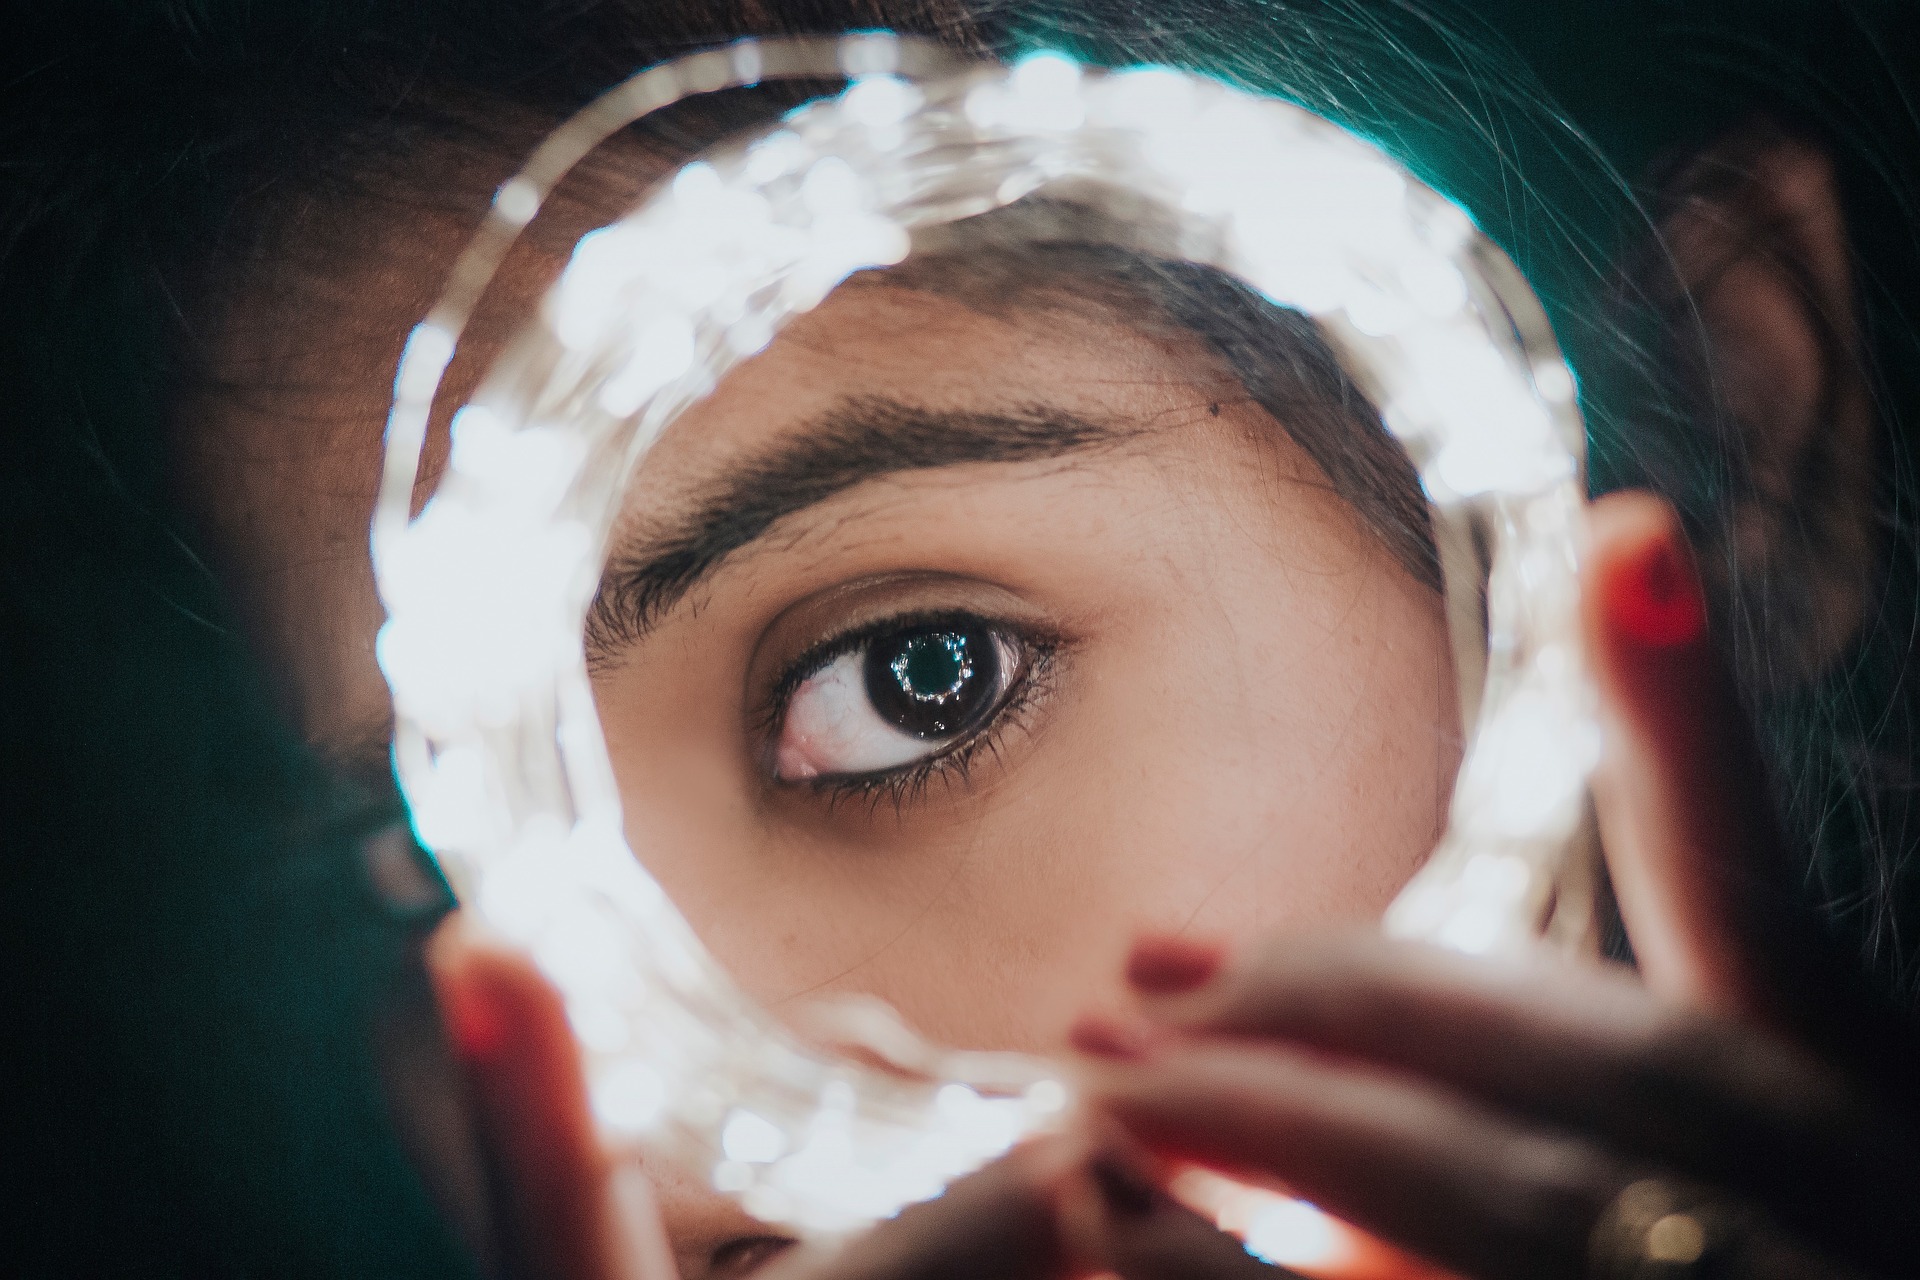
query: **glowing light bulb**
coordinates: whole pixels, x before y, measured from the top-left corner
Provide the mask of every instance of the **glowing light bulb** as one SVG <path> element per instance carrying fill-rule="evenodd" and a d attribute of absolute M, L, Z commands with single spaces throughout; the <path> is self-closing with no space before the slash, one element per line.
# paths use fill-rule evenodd
<path fill-rule="evenodd" d="M 593 1114 L 615 1142 L 667 1133 L 750 1211 L 801 1233 L 842 1232 L 900 1211 L 1071 1112 L 1072 1092 L 1046 1063 L 935 1050 L 896 1027 L 886 1043 L 929 1075 L 918 1084 L 797 1042 L 755 1007 L 715 962 L 628 845 L 583 658 L 582 627 L 620 498 L 603 463 L 633 467 L 686 408 L 852 272 L 902 260 L 916 231 L 1093 174 L 1125 203 L 1155 209 L 1211 265 L 1320 320 L 1329 343 L 1420 462 L 1442 547 L 1482 546 L 1493 565 L 1485 582 L 1450 583 L 1450 591 L 1485 592 L 1486 678 L 1446 837 L 1388 913 L 1388 930 L 1478 952 L 1525 946 L 1578 820 L 1598 741 L 1576 623 L 1580 424 L 1573 380 L 1538 309 L 1464 214 L 1361 140 L 1301 109 L 1164 67 L 1108 73 L 1047 52 L 1004 66 L 945 68 L 942 56 L 882 32 L 736 46 L 643 72 L 567 123 L 526 171 L 504 183 L 445 300 L 410 334 L 397 368 L 373 543 L 385 621 L 375 654 L 396 698 L 395 760 L 416 826 L 478 917 L 530 952 L 559 989 L 587 1056 Z M 779 76 L 851 78 L 846 94 L 802 107 L 758 138 L 694 161 L 628 216 L 579 240 L 555 289 L 452 427 L 451 465 L 418 515 L 412 503 L 429 413 L 474 298 L 557 181 L 553 155 L 584 155 L 635 118 L 692 94 Z M 1215 1178 L 1206 1210 L 1275 1262 L 1322 1269 L 1350 1237 L 1310 1205 Z"/>
<path fill-rule="evenodd" d="M 777 1160 L 787 1149 L 786 1137 L 778 1126 L 751 1111 L 737 1110 L 729 1117 L 721 1133 L 721 1149 L 729 1160 L 745 1164 L 767 1164 Z"/>

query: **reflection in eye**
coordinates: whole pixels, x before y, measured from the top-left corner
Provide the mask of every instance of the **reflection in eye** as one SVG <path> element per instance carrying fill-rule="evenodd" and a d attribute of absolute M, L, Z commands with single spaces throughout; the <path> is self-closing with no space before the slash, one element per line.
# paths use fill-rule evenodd
<path fill-rule="evenodd" d="M 1048 655 L 1044 646 L 977 617 L 961 615 L 928 620 L 890 620 L 838 641 L 797 668 L 805 674 L 784 682 L 788 691 L 778 707 L 772 765 L 776 781 L 795 782 L 813 779 L 876 782 L 914 767 L 949 761 L 958 767 L 973 746 L 988 745 L 996 723 L 1031 697 L 1033 680 Z"/>

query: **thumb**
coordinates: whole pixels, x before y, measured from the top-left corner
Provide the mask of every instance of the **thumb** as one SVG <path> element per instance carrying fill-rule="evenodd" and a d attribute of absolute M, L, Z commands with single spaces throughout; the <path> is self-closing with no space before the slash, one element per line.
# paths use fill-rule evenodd
<path fill-rule="evenodd" d="M 1584 630 L 1601 695 L 1607 749 L 1594 785 L 1602 838 L 1624 921 L 1648 986 L 1672 999 L 1773 1031 L 1898 1091 L 1920 1053 L 1920 1028 L 1869 990 L 1861 970 L 1841 953 L 1798 890 L 1803 874 L 1777 824 L 1764 764 L 1729 677 L 1708 638 L 1706 609 L 1693 561 L 1671 508 L 1651 495 L 1619 492 L 1593 504 L 1583 587 Z"/>
<path fill-rule="evenodd" d="M 639 1167 L 611 1159 L 600 1144 L 590 1112 L 579 1054 L 561 998 L 525 955 L 479 937 L 456 915 L 433 936 L 428 959 L 442 1014 L 463 1064 L 491 1163 L 496 1194 L 497 1249 L 508 1277 L 547 1276 L 562 1280 L 673 1280 L 676 1275 L 649 1183 Z"/>
<path fill-rule="evenodd" d="M 1707 614 L 1695 566 L 1670 507 L 1646 493 L 1619 493 L 1593 504 L 1583 596 L 1585 635 L 1601 694 L 1607 748 L 1594 785 L 1602 835 L 1623 918 L 1648 986 L 1676 999 L 1717 1012 L 1774 1025 L 1787 1019 L 1773 971 L 1782 915 L 1792 915 L 1782 842 L 1773 824 L 1765 772 L 1733 689 L 1708 638 Z"/>

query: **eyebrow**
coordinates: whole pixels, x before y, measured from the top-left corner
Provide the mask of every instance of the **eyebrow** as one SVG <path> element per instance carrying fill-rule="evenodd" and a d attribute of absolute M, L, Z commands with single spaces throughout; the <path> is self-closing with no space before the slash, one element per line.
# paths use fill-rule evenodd
<path fill-rule="evenodd" d="M 663 533 L 613 553 L 587 617 L 586 640 L 590 660 L 604 661 L 620 649 L 638 642 L 661 616 L 737 551 L 764 535 L 776 522 L 863 483 L 899 473 L 979 463 L 1013 463 L 1057 457 L 1116 444 L 1139 434 L 1139 426 L 1090 420 L 1052 406 L 1032 405 L 995 413 L 936 411 L 885 398 L 862 397 L 846 399 L 804 425 L 791 440 L 727 468 L 689 514 Z"/>

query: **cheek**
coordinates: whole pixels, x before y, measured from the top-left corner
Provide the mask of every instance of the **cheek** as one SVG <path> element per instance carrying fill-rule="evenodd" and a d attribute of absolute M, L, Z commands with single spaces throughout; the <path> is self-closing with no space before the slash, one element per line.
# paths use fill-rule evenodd
<path fill-rule="evenodd" d="M 1108 637 L 1073 670 L 1072 703 L 1048 728 L 1037 752 L 960 845 L 938 858 L 945 880 L 857 976 L 943 1038 L 968 1044 L 1051 1049 L 1079 1011 L 1128 999 L 1119 977 L 1131 939 L 1146 929 L 1249 940 L 1263 933 L 1372 923 L 1434 845 L 1458 755 L 1450 658 L 1437 609 L 1423 593 L 1388 581 L 1377 590 L 1310 596 L 1243 590 L 1201 609 L 1184 608 Z"/>
<path fill-rule="evenodd" d="M 803 829 L 768 815 L 741 750 L 741 709 L 710 695 L 738 685 L 735 656 L 698 637 L 658 660 L 673 678 L 604 687 L 600 701 L 629 817 L 630 840 L 722 963 L 775 1012 L 796 1008 L 795 997 L 859 991 L 881 996 L 936 1040 L 986 1048 L 1054 1049 L 1078 1012 L 1126 999 L 1119 979 L 1129 942 L 1143 929 L 1246 939 L 1261 932 L 1373 921 L 1433 845 L 1459 751 L 1451 668 L 1438 602 L 1367 554 L 1280 560 L 1221 535 L 1183 543 L 1170 532 L 1123 577 L 1104 576 L 1089 590 L 1121 602 L 1064 661 L 1057 700 L 978 797 L 903 820 L 885 809 L 847 829 Z"/>
<path fill-rule="evenodd" d="M 1008 954 L 1005 906 L 979 890 L 968 868 L 992 823 L 976 819 L 908 830 L 882 813 L 868 839 L 836 838 L 831 826 L 809 831 L 768 815 L 759 787 L 758 767 L 743 749 L 744 711 L 713 691 L 738 687 L 737 656 L 709 642 L 653 655 L 657 679 L 619 672 L 598 682 L 597 700 L 624 806 L 628 841 L 709 949 L 751 996 L 779 1014 L 796 1012 L 799 998 L 853 992 L 877 994 L 936 1037 L 976 1043 L 989 1034 L 999 1043 L 1017 1039 L 1019 1018 L 1008 1019 L 1009 993 L 995 989 L 991 976 Z"/>
<path fill-rule="evenodd" d="M 1372 921 L 1430 851 L 1439 831 L 1458 753 L 1450 661 L 1437 619 L 1396 599 L 1358 601 L 1341 630 L 1329 632 L 1297 607 L 1269 608 L 1253 595 L 1237 604 L 1198 613 L 1089 675 L 1104 694 L 1072 751 L 1079 786 L 1062 786 L 1044 817 L 1060 864 L 1058 890 L 1077 918 L 1116 935 L 1143 928 L 1245 937 L 1264 931 Z"/>
<path fill-rule="evenodd" d="M 173 484 L 190 513 L 272 688 L 305 737 L 333 749 L 369 748 L 378 766 L 389 729 L 392 702 L 374 656 L 374 640 L 385 617 L 374 582 L 368 539 L 380 455 L 379 432 L 343 406 L 320 412 L 310 407 L 278 405 L 279 418 L 241 405 L 194 401 L 183 407 L 172 452 Z"/>

